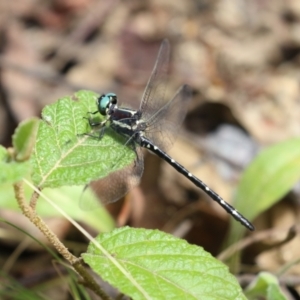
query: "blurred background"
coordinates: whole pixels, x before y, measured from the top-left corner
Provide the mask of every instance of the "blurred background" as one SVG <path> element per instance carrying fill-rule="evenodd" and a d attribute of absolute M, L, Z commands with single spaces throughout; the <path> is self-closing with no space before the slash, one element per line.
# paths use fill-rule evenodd
<path fill-rule="evenodd" d="M 139 106 L 142 94 L 155 62 L 159 47 L 164 37 L 170 41 L 171 53 L 168 84 L 166 94 L 169 100 L 182 83 L 191 86 L 193 94 L 186 119 L 177 140 L 169 154 L 197 176 L 230 203 L 243 171 L 262 149 L 293 137 L 300 137 L 300 99 L 299 95 L 300 65 L 300 0 L 266 0 L 190 0 L 182 1 L 166 0 L 128 1 L 62 0 L 42 1 L 34 0 L 10 1 L 0 0 L 0 138 L 2 146 L 11 146 L 11 136 L 19 122 L 33 116 L 39 116 L 44 106 L 81 89 L 91 90 L 100 93 L 113 92 L 117 94 L 120 102 L 135 108 Z M 145 152 L 145 170 L 141 185 L 135 189 L 122 200 L 108 207 L 118 226 L 128 225 L 147 228 L 157 228 L 176 235 L 203 247 L 214 255 L 219 253 L 229 226 L 229 215 L 192 184 L 157 157 Z M 299 240 L 279 248 L 260 244 L 248 248 L 243 257 L 243 262 L 259 270 L 275 271 L 283 264 L 299 256 Z M 299 211 L 299 196 L 296 189 L 254 221 L 258 231 L 272 228 L 287 229 L 297 222 Z M 21 280 L 35 277 L 24 285 L 36 284 L 37 273 L 41 276 L 40 263 L 32 267 L 32 257 L 42 257 L 49 274 L 52 267 L 46 254 L 32 249 L 24 249 L 20 262 L 10 273 Z M 68 225 L 59 225 L 61 238 L 77 243 L 77 236 Z M 5 255 L 0 259 L 4 261 L 19 243 L 7 244 L 3 238 L 0 247 Z M 299 268 L 293 270 L 293 275 L 299 275 Z"/>

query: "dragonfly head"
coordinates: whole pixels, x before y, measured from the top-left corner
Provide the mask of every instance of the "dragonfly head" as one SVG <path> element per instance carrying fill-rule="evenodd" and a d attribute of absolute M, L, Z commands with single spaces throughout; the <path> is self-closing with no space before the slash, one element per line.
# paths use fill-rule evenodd
<path fill-rule="evenodd" d="M 104 116 L 107 115 L 107 114 L 109 110 L 112 105 L 116 105 L 117 103 L 117 98 L 116 94 L 112 93 L 108 93 L 100 96 L 97 100 L 97 107 L 100 114 Z"/>

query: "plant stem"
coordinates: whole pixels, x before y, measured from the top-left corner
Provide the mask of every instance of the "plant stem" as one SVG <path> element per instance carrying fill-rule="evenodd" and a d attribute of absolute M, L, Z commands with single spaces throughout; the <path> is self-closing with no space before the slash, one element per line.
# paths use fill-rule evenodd
<path fill-rule="evenodd" d="M 101 288 L 96 282 L 86 269 L 81 263 L 80 259 L 79 259 L 68 251 L 68 250 L 64 245 L 50 229 L 46 223 L 38 216 L 33 208 L 29 205 L 28 205 L 24 195 L 23 185 L 22 182 L 18 182 L 13 185 L 14 186 L 15 196 L 17 200 L 19 206 L 22 212 L 45 236 L 48 240 L 56 249 L 74 268 L 82 277 L 84 280 L 84 285 L 88 287 L 104 300 L 112 300 Z"/>

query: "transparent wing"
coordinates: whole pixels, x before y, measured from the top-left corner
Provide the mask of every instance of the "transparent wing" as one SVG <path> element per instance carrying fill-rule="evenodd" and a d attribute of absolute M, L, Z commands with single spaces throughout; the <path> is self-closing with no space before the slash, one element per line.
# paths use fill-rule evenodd
<path fill-rule="evenodd" d="M 168 40 L 164 39 L 162 43 L 157 57 L 156 62 L 143 94 L 139 112 L 140 111 L 144 120 L 146 120 L 152 116 L 156 112 L 164 105 L 164 99 L 166 80 L 166 76 L 168 68 L 169 60 L 170 46 Z"/>
<path fill-rule="evenodd" d="M 114 202 L 118 200 L 134 187 L 138 185 L 144 169 L 143 156 L 141 148 L 137 146 L 136 151 L 137 158 L 131 164 L 124 168 L 111 173 L 107 176 L 98 180 L 91 182 L 89 185 L 93 190 L 99 200 L 102 204 L 106 204 Z M 94 208 L 100 204 L 93 201 L 87 202 L 86 199 L 80 199 L 80 207 L 85 210 L 89 210 Z"/>
<path fill-rule="evenodd" d="M 186 85 L 180 87 L 172 99 L 155 113 L 155 114 L 146 121 L 147 127 L 145 131 L 145 136 L 150 140 L 157 146 L 166 152 L 170 148 L 177 137 L 179 129 L 186 115 L 187 110 L 189 102 L 191 98 L 191 89 Z"/>

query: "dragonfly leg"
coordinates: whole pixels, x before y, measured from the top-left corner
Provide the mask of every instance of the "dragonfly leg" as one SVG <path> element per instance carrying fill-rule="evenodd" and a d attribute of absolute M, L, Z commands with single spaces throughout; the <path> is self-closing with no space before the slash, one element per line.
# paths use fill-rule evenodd
<path fill-rule="evenodd" d="M 102 139 L 102 138 L 104 135 L 106 128 L 107 127 L 103 126 L 100 131 L 99 135 L 89 134 L 91 133 L 84 133 L 80 135 L 82 135 L 91 137 L 98 140 Z"/>
<path fill-rule="evenodd" d="M 78 134 L 78 136 L 83 136 L 81 135 L 87 136 L 100 140 L 104 135 L 106 128 L 106 122 L 108 121 L 107 119 L 101 122 L 93 122 L 92 119 L 85 117 L 83 117 L 83 118 L 88 120 L 90 127 L 101 127 L 99 135 L 96 135 L 88 133 Z M 89 112 L 89 113 L 94 114 L 94 113 Z"/>
<path fill-rule="evenodd" d="M 105 120 L 101 122 L 92 122 L 94 121 L 90 118 L 84 117 L 83 118 L 88 120 L 90 126 L 93 127 L 98 127 L 96 126 L 104 127 L 107 121 L 108 120 Z"/>

